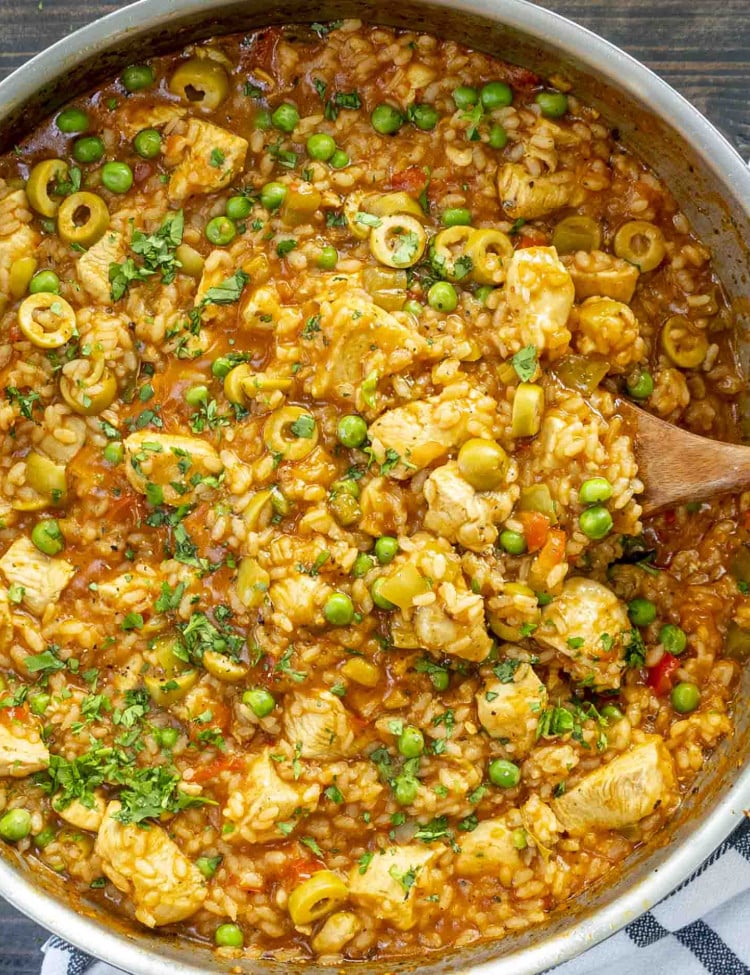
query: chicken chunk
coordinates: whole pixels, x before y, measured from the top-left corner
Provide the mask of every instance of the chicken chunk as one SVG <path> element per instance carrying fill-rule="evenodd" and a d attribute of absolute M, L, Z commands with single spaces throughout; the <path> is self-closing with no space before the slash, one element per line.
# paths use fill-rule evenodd
<path fill-rule="evenodd" d="M 354 751 L 354 733 L 349 714 L 339 699 L 328 691 L 322 691 L 313 696 L 296 693 L 284 713 L 284 721 L 286 737 L 291 744 L 299 748 L 299 755 L 304 758 L 328 760 L 347 756 Z"/>
<path fill-rule="evenodd" d="M 0 201 L 0 294 L 7 294 L 9 273 L 13 262 L 20 258 L 33 256 L 40 239 L 39 234 L 29 225 L 32 217 L 25 191 L 20 189 L 6 194 Z M 4 185 L 0 179 L 0 195 L 1 197 Z"/>
<path fill-rule="evenodd" d="M 57 602 L 62 592 L 68 584 L 75 572 L 74 566 L 65 559 L 44 555 L 27 537 L 20 537 L 12 544 L 0 560 L 0 568 L 9 584 L 19 586 L 23 591 L 22 604 L 36 615 L 41 616 L 48 606 Z"/>
<path fill-rule="evenodd" d="M 320 625 L 324 620 L 322 609 L 333 588 L 318 577 L 307 575 L 291 568 L 286 576 L 271 583 L 269 590 L 269 597 L 275 612 L 285 616 L 293 626 L 309 626 Z"/>
<path fill-rule="evenodd" d="M 125 254 L 125 242 L 122 234 L 116 231 L 108 231 L 90 248 L 79 257 L 76 268 L 79 281 L 94 301 L 103 304 L 109 304 L 111 300 L 109 273 L 110 264 L 122 262 Z"/>
<path fill-rule="evenodd" d="M 486 681 L 476 696 L 479 721 L 492 738 L 504 740 L 513 746 L 515 756 L 527 753 L 534 743 L 539 716 L 547 705 L 547 689 L 528 663 L 521 663 L 508 679 L 493 679 Z"/>
<path fill-rule="evenodd" d="M 638 268 L 622 259 L 601 251 L 593 251 L 583 257 L 573 254 L 563 256 L 562 262 L 569 272 L 574 283 L 576 299 L 581 302 L 590 297 L 606 297 L 628 304 L 632 299 L 640 273 Z"/>
<path fill-rule="evenodd" d="M 540 625 L 534 634 L 534 639 L 557 650 L 562 656 L 561 665 L 575 680 L 585 682 L 601 689 L 619 688 L 622 670 L 626 666 L 622 650 L 628 641 L 631 629 L 625 606 L 609 588 L 593 579 L 574 577 L 565 581 L 561 594 L 543 609 Z"/>
<path fill-rule="evenodd" d="M 312 813 L 317 806 L 321 788 L 318 784 L 289 783 L 280 777 L 270 756 L 270 750 L 266 749 L 260 754 L 249 759 L 246 765 L 240 786 L 230 791 L 222 814 L 228 823 L 235 827 L 234 831 L 225 835 L 228 841 L 243 841 L 253 844 L 279 841 L 282 837 L 278 824 L 295 821 L 296 810 Z"/>
<path fill-rule="evenodd" d="M 117 888 L 131 899 L 135 907 L 135 917 L 149 928 L 180 922 L 193 915 L 203 904 L 207 893 L 203 877 L 198 869 L 169 837 L 163 828 L 154 823 L 145 829 L 138 825 L 121 823 L 115 817 L 122 805 L 115 800 L 108 804 L 95 844 L 95 851 L 101 859 L 103 872 Z"/>
<path fill-rule="evenodd" d="M 434 470 L 425 483 L 424 492 L 429 508 L 424 521 L 425 528 L 472 551 L 481 552 L 491 548 L 498 536 L 497 524 L 506 520 L 510 514 L 519 490 L 514 487 L 506 491 L 478 492 L 461 476 L 457 464 L 451 462 Z"/>
<path fill-rule="evenodd" d="M 501 335 L 512 352 L 533 344 L 539 353 L 546 351 L 548 358 L 553 359 L 563 354 L 568 347 L 571 335 L 567 324 L 574 301 L 575 291 L 570 275 L 559 259 L 554 248 L 537 246 L 515 251 L 509 265 L 505 289 L 509 322 Z"/>
<path fill-rule="evenodd" d="M 463 383 L 445 389 L 440 395 L 418 400 L 386 412 L 371 424 L 369 431 L 374 457 L 380 465 L 387 461 L 393 465 L 389 471 L 391 477 L 404 480 L 443 456 L 471 436 L 491 436 L 493 414 L 496 407 L 495 401 L 479 391 Z"/>
<path fill-rule="evenodd" d="M 9 645 L 13 635 L 13 623 L 10 603 L 7 590 L 0 585 L 0 653 Z"/>
<path fill-rule="evenodd" d="M 118 126 L 126 138 L 132 140 L 137 133 L 144 129 L 151 128 L 159 129 L 184 117 L 187 112 L 187 108 L 175 104 L 145 105 L 141 102 L 130 103 L 127 99 L 118 111 Z"/>
<path fill-rule="evenodd" d="M 0 708 L 0 776 L 8 776 L 12 778 L 21 778 L 46 768 L 49 764 L 49 750 L 42 740 L 40 724 L 29 712 L 26 707 Z"/>
<path fill-rule="evenodd" d="M 645 359 L 646 345 L 640 334 L 640 326 L 633 312 L 626 304 L 605 297 L 593 297 L 588 299 L 578 308 L 575 344 L 577 351 L 586 356 L 598 356 L 607 360 L 609 375 L 623 374 L 633 364 Z"/>
<path fill-rule="evenodd" d="M 168 188 L 168 196 L 172 202 L 181 202 L 193 195 L 214 192 L 226 187 L 243 171 L 248 145 L 246 140 L 212 123 L 201 119 L 190 118 L 185 136 L 175 138 L 170 151 L 186 150 L 186 155 L 172 172 Z"/>
<path fill-rule="evenodd" d="M 316 398 L 332 397 L 347 405 L 352 403 L 363 380 L 373 372 L 380 378 L 401 372 L 412 364 L 417 356 L 426 349 L 426 341 L 419 333 L 404 326 L 392 315 L 375 304 L 365 292 L 354 290 L 344 296 L 322 306 L 320 338 L 327 344 L 328 355 L 317 368 L 311 384 L 312 395 Z"/>
<path fill-rule="evenodd" d="M 103 820 L 106 808 L 106 802 L 102 794 L 97 792 L 93 798 L 93 805 L 89 806 L 85 804 L 79 799 L 75 799 L 67 804 L 61 804 L 53 799 L 53 807 L 60 818 L 77 828 L 97 833 Z"/>
<path fill-rule="evenodd" d="M 251 291 L 241 304 L 240 321 L 244 329 L 253 333 L 287 335 L 294 331 L 302 325 L 303 315 L 299 308 L 290 304 L 284 304 L 274 283 L 270 282 L 257 287 Z"/>
<path fill-rule="evenodd" d="M 438 880 L 429 867 L 439 854 L 439 850 L 415 844 L 411 844 L 376 852 L 363 873 L 360 867 L 355 866 L 350 873 L 349 886 L 352 901 L 376 917 L 389 922 L 400 931 L 410 930 L 417 922 L 420 902 L 432 892 Z"/>
<path fill-rule="evenodd" d="M 214 483 L 223 466 L 218 454 L 208 442 L 196 437 L 158 433 L 150 431 L 137 431 L 126 438 L 123 443 L 125 451 L 125 474 L 132 487 L 140 493 L 158 497 L 158 501 L 152 502 L 176 506 L 194 501 L 197 493 Z M 204 479 L 210 479 L 207 486 Z"/>
<path fill-rule="evenodd" d="M 659 808 L 669 808 L 676 797 L 674 764 L 671 756 L 661 737 L 651 735 L 647 740 L 590 773 L 551 803 L 554 813 L 567 831 L 576 836 L 595 829 L 619 829 L 633 825 Z"/>
<path fill-rule="evenodd" d="M 437 600 L 425 606 L 419 606 L 414 611 L 412 623 L 418 646 L 435 653 L 444 653 L 477 662 L 484 660 L 491 650 L 492 642 L 485 627 L 484 602 L 480 595 L 472 593 L 464 586 L 457 588 L 451 583 L 439 586 Z"/>
<path fill-rule="evenodd" d="M 461 850 L 455 861 L 455 872 L 460 876 L 471 876 L 489 874 L 497 877 L 504 886 L 511 886 L 514 871 L 521 869 L 523 865 L 513 839 L 513 833 L 504 818 L 483 820 L 474 830 L 463 835 L 460 842 Z"/>
<path fill-rule="evenodd" d="M 519 219 L 529 220 L 544 216 L 566 206 L 574 205 L 580 193 L 577 186 L 575 173 L 567 170 L 533 177 L 521 163 L 509 163 L 498 169 L 497 186 L 500 203 L 508 217 L 514 220 Z"/>

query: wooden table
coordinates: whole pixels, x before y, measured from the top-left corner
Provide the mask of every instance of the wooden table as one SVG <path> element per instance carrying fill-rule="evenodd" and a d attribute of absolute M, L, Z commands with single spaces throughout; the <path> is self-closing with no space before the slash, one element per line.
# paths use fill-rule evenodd
<path fill-rule="evenodd" d="M 709 117 L 730 139 L 746 158 L 750 157 L 750 11 L 748 0 L 618 0 L 547 0 L 543 5 L 567 16 L 617 44 L 659 73 Z M 126 4 L 93 0 L 0 0 L 0 78 L 36 53 L 73 30 Z M 0 900 L 0 972 L 15 975 L 37 975 L 40 965 L 39 949 L 47 933 Z"/>

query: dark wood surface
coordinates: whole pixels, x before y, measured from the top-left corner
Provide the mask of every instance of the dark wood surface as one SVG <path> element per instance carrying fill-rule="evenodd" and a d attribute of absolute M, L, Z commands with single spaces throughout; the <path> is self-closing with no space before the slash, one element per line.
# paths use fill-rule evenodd
<path fill-rule="evenodd" d="M 545 0 L 543 5 L 573 19 L 614 42 L 659 73 L 709 117 L 748 159 L 750 148 L 750 0 L 634 0 Z M 77 28 L 126 4 L 91 0 L 0 0 L 0 77 L 5 76 L 37 52 Z M 37 975 L 41 961 L 39 949 L 47 934 L 0 900 L 0 973 L 11 975 Z"/>

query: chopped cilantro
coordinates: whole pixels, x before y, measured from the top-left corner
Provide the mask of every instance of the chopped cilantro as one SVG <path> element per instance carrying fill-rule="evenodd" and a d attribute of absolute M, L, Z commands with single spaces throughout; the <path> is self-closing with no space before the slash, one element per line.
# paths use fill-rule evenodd
<path fill-rule="evenodd" d="M 538 359 L 536 346 L 529 345 L 516 352 L 511 361 L 514 369 L 519 378 L 522 382 L 526 382 L 530 380 L 536 371 Z"/>

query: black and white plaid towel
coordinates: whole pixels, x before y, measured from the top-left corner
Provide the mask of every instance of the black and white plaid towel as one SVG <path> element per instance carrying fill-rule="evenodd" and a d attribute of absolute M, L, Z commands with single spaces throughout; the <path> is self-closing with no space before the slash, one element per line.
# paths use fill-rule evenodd
<path fill-rule="evenodd" d="M 746 820 L 683 885 L 647 913 L 610 938 L 554 970 L 556 975 L 665 975 L 750 975 L 750 821 Z M 94 959 L 54 936 L 45 944 L 41 975 L 122 975 L 121 971 Z"/>

